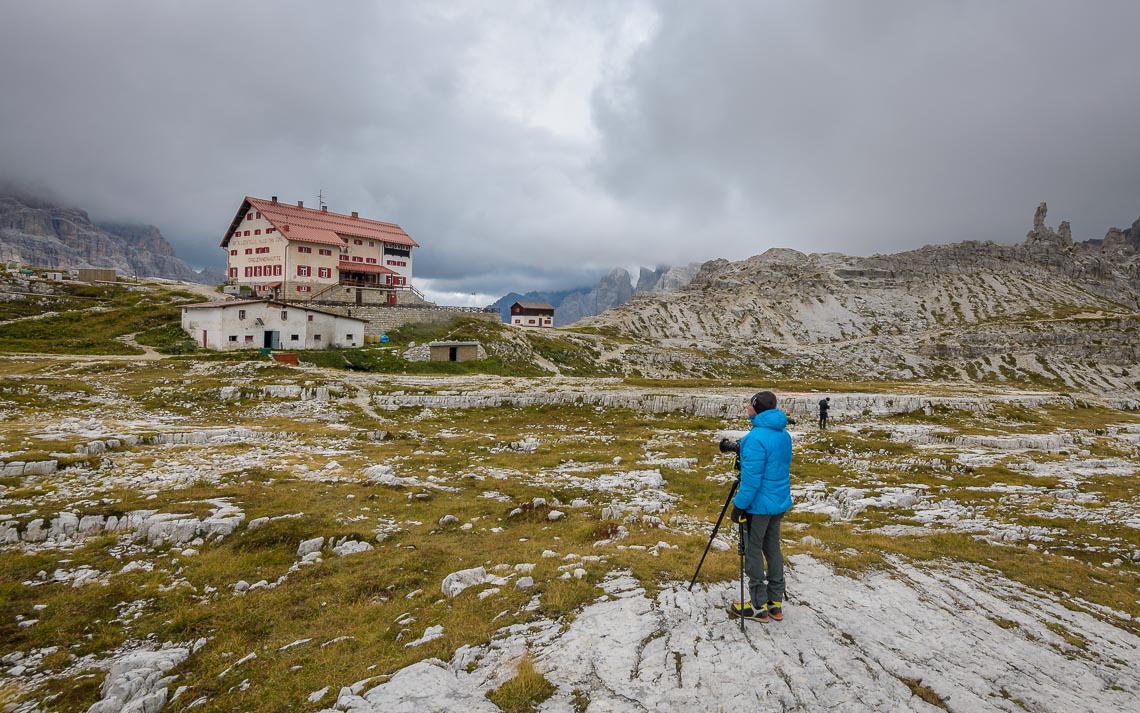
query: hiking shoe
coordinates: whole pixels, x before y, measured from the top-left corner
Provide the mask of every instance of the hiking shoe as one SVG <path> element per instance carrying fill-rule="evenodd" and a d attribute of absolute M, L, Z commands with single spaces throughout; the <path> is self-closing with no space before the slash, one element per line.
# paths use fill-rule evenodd
<path fill-rule="evenodd" d="M 740 602 L 734 602 L 728 608 L 728 614 L 730 618 L 740 618 L 753 620 L 765 623 L 769 621 L 767 608 L 763 606 L 758 610 L 753 609 L 750 602 L 744 602 L 742 606 Z"/>
<path fill-rule="evenodd" d="M 782 602 L 767 602 L 766 607 L 767 611 L 773 620 L 782 621 Z"/>

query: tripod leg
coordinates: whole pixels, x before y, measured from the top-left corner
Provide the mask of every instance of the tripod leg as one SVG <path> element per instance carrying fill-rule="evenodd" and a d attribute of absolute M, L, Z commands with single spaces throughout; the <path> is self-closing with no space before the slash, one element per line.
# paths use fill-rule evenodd
<path fill-rule="evenodd" d="M 739 477 L 733 483 L 726 499 L 703 554 L 688 587 L 688 591 L 691 591 L 699 574 L 702 565 L 717 534 L 726 511 L 734 496 L 739 484 Z"/>
<path fill-rule="evenodd" d="M 743 610 L 745 599 L 745 565 L 746 551 L 745 549 L 747 532 L 745 523 L 739 523 L 739 545 L 738 547 L 740 559 L 740 597 L 741 607 Z M 742 633 L 744 630 L 744 619 L 742 615 L 740 618 L 740 626 Z"/>

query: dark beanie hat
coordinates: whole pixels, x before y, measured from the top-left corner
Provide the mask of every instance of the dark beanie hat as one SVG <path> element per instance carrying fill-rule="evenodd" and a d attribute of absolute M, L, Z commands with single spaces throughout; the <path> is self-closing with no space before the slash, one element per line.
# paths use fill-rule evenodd
<path fill-rule="evenodd" d="M 762 391 L 757 393 L 751 398 L 750 402 L 753 408 L 757 413 L 776 408 L 777 400 L 775 394 L 769 391 Z"/>

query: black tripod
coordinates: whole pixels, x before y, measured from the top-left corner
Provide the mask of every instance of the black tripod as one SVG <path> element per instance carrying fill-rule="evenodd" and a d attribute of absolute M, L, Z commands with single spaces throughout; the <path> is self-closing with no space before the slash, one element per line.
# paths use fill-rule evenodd
<path fill-rule="evenodd" d="M 688 588 L 691 591 L 699 574 L 700 569 L 717 534 L 725 513 L 735 494 L 740 482 L 739 477 L 733 481 L 729 492 L 702 556 Z M 745 586 L 744 582 L 745 574 L 745 540 L 746 536 L 745 523 L 739 523 L 739 539 L 738 550 L 740 558 L 740 568 L 741 608 L 745 601 Z M 740 621 L 741 630 L 744 631 L 744 620 L 741 616 Z"/>

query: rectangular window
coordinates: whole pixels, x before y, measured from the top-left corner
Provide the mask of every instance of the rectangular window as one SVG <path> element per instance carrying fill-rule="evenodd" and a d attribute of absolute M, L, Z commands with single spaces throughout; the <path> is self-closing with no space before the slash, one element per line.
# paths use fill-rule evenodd
<path fill-rule="evenodd" d="M 246 248 L 245 250 L 245 254 L 250 255 L 248 254 L 253 254 L 253 249 L 251 248 Z"/>
<path fill-rule="evenodd" d="M 365 263 L 372 264 L 376 264 L 377 262 L 378 261 L 374 258 L 367 258 Z"/>
<path fill-rule="evenodd" d="M 350 257 L 346 254 L 341 254 L 339 257 L 340 261 L 349 261 Z"/>
<path fill-rule="evenodd" d="M 533 319 L 528 319 L 528 321 L 527 323 L 531 325 L 535 324 L 535 320 Z"/>
<path fill-rule="evenodd" d="M 293 334 L 289 337 L 291 341 L 299 341 L 299 335 L 297 334 Z"/>
<path fill-rule="evenodd" d="M 235 249 L 231 249 L 230 251 L 230 255 L 237 255 L 237 250 Z"/>
<path fill-rule="evenodd" d="M 261 235 L 261 230 L 259 229 L 255 229 L 254 232 L 255 237 L 256 235 Z"/>
<path fill-rule="evenodd" d="M 243 310 L 239 310 L 239 312 L 238 316 L 239 320 L 244 320 L 246 317 L 246 310 L 242 309 Z"/>
<path fill-rule="evenodd" d="M 275 232 L 276 228 L 270 227 L 265 229 L 266 234 L 270 234 Z"/>
<path fill-rule="evenodd" d="M 229 342 L 237 342 L 237 336 L 235 335 L 230 335 L 228 338 Z"/>
<path fill-rule="evenodd" d="M 313 316 L 314 315 L 310 314 L 308 315 L 307 316 L 307 321 L 312 322 L 313 320 Z"/>
<path fill-rule="evenodd" d="M 274 276 L 278 276 L 282 275 L 283 267 L 280 265 L 276 265 L 274 268 Z"/>
<path fill-rule="evenodd" d="M 352 262 L 363 262 L 363 257 L 359 256 L 353 256 L 352 260 L 354 261 Z"/>
<path fill-rule="evenodd" d="M 311 286 L 307 285 L 300 285 L 295 289 L 299 292 L 311 292 Z"/>
<path fill-rule="evenodd" d="M 319 267 L 318 270 L 318 276 L 321 278 L 331 278 L 331 268 Z"/>
<path fill-rule="evenodd" d="M 247 267 L 244 268 L 244 277 L 248 277 L 252 276 L 252 272 L 251 268 L 247 266 Z"/>
<path fill-rule="evenodd" d="M 301 253 L 312 253 L 312 248 L 310 247 L 302 246 L 298 246 L 298 252 Z"/>
<path fill-rule="evenodd" d="M 249 213 L 247 213 L 246 219 L 248 220 L 252 220 L 253 218 L 253 213 L 251 212 Z"/>
<path fill-rule="evenodd" d="M 245 230 L 244 232 L 244 236 L 250 236 L 251 233 L 250 230 Z"/>
<path fill-rule="evenodd" d="M 306 277 L 311 276 L 311 267 L 306 265 L 299 265 L 297 269 L 298 270 L 297 275 L 301 277 Z"/>
<path fill-rule="evenodd" d="M 281 320 L 286 322 L 288 313 L 287 310 L 282 310 L 280 314 L 281 316 Z"/>
<path fill-rule="evenodd" d="M 315 334 L 314 337 L 314 341 L 318 342 L 321 341 L 321 335 L 319 334 Z"/>
<path fill-rule="evenodd" d="M 237 268 L 229 268 L 229 277 L 233 278 L 237 276 L 238 272 Z"/>
<path fill-rule="evenodd" d="M 333 252 L 329 249 L 319 249 L 319 254 L 322 255 L 327 256 L 331 256 Z"/>
<path fill-rule="evenodd" d="M 254 266 L 254 277 L 259 277 L 263 276 L 262 273 L 262 266 Z"/>
<path fill-rule="evenodd" d="M 353 335 L 351 334 L 346 334 L 345 337 L 346 341 L 350 341 L 353 340 Z"/>
<path fill-rule="evenodd" d="M 375 243 L 373 241 L 369 241 L 368 246 L 371 247 L 375 247 Z"/>
<path fill-rule="evenodd" d="M 252 343 L 253 341 L 253 335 L 246 335 L 245 338 L 245 342 L 248 343 Z"/>
<path fill-rule="evenodd" d="M 255 217 L 259 220 L 262 216 L 263 215 L 259 212 L 256 212 Z"/>

